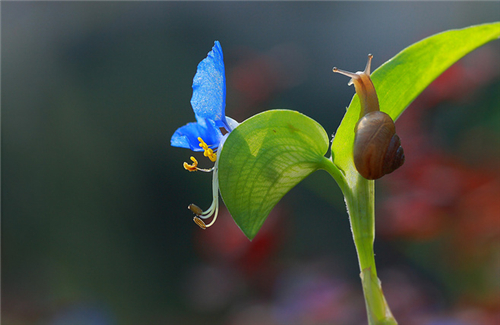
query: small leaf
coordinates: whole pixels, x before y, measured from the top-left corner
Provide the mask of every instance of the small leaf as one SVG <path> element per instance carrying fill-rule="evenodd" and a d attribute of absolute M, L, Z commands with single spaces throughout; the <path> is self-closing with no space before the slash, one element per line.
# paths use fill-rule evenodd
<path fill-rule="evenodd" d="M 374 71 L 371 77 L 377 92 L 381 110 L 389 114 L 393 119 L 397 119 L 413 100 L 434 80 L 450 66 L 470 52 L 488 42 L 500 37 L 500 23 L 495 23 L 479 25 L 457 30 L 445 31 L 422 40 L 408 47 Z M 360 108 L 358 96 L 355 95 L 335 135 L 332 145 L 332 151 L 335 155 L 334 163 L 345 172 L 348 183 L 352 186 L 357 182 L 358 175 L 354 167 L 352 153 L 354 137 L 354 127 L 359 117 Z M 406 140 L 402 139 L 403 147 Z"/>
<path fill-rule="evenodd" d="M 329 144 L 328 137 L 324 129 L 315 121 L 298 112 L 286 110 L 271 110 L 256 115 L 242 123 L 230 133 L 220 153 L 218 174 L 220 190 L 226 206 L 237 224 L 249 239 L 253 239 L 271 210 L 286 193 L 312 172 L 322 167 L 326 160 L 324 156 L 328 149 Z"/>

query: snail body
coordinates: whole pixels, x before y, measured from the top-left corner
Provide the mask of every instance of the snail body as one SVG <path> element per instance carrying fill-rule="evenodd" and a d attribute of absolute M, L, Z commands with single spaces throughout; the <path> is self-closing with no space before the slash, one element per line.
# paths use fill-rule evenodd
<path fill-rule="evenodd" d="M 370 78 L 370 71 L 372 55 L 369 55 L 365 71 L 353 73 L 334 68 L 332 71 L 351 77 L 349 85 L 354 84 L 356 92 L 360 100 L 361 109 L 359 120 L 354 128 L 355 136 L 353 150 L 354 163 L 357 170 L 364 178 L 372 180 L 380 178 L 385 175 L 390 173 L 402 166 L 405 160 L 404 151 L 399 137 L 396 133 L 394 121 L 388 114 L 380 111 L 378 99 L 374 86 Z"/>

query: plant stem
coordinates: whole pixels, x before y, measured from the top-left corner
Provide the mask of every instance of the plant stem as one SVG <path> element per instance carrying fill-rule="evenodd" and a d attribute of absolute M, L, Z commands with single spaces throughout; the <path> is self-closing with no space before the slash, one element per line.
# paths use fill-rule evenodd
<path fill-rule="evenodd" d="M 397 324 L 388 306 L 382 291 L 380 282 L 377 276 L 373 246 L 375 235 L 374 223 L 375 219 L 374 206 L 374 181 L 358 176 L 354 185 L 349 191 L 345 191 L 344 195 L 348 211 L 350 217 L 351 227 L 358 256 L 361 273 L 361 277 L 367 310 L 369 325 Z"/>
<path fill-rule="evenodd" d="M 365 179 L 356 172 L 348 182 L 343 174 L 331 160 L 325 158 L 323 167 L 338 183 L 344 195 L 350 220 L 354 240 L 358 256 L 359 264 L 361 273 L 360 273 L 366 305 L 369 325 L 393 325 L 397 324 L 388 306 L 382 291 L 380 282 L 377 275 L 373 245 L 375 236 L 374 189 L 374 181 Z"/>
<path fill-rule="evenodd" d="M 355 186 L 345 193 L 344 194 L 350 218 L 351 228 L 353 234 L 354 240 L 358 254 L 359 262 L 361 271 L 367 268 L 371 268 L 375 271 L 375 263 L 373 250 L 374 236 L 375 238 L 374 227 L 374 181 L 367 180 L 360 176 Z"/>

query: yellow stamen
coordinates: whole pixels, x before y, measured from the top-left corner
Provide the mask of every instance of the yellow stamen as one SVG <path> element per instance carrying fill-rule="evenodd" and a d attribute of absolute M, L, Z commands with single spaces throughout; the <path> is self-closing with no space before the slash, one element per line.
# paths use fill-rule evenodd
<path fill-rule="evenodd" d="M 216 155 L 213 151 L 213 150 L 209 148 L 207 144 L 205 143 L 201 137 L 198 137 L 198 141 L 201 143 L 198 145 L 204 149 L 204 156 L 209 158 L 212 162 L 215 162 L 217 160 Z"/>
<path fill-rule="evenodd" d="M 197 167 L 198 163 L 194 157 L 190 157 L 194 164 L 190 165 L 184 162 L 184 168 L 190 171 L 194 171 L 213 172 L 212 187 L 212 196 L 213 198 L 211 206 L 205 211 L 200 208 L 194 204 L 190 204 L 187 208 L 195 214 L 193 220 L 200 228 L 205 229 L 213 225 L 216 221 L 219 209 L 219 204 L 218 195 L 219 191 L 218 174 L 218 163 L 216 154 L 208 146 L 202 139 L 201 137 L 197 137 L 200 143 L 200 147 L 203 148 L 205 156 L 215 163 L 213 167 L 209 169 L 202 169 Z M 210 223 L 206 224 L 202 219 L 207 219 L 212 218 Z"/>
<path fill-rule="evenodd" d="M 196 157 L 191 156 L 190 159 L 194 162 L 191 165 L 185 162 L 183 163 L 183 167 L 187 170 L 191 172 L 198 170 L 198 161 L 194 158 Z"/>
<path fill-rule="evenodd" d="M 205 223 L 199 218 L 196 215 L 193 219 L 193 220 L 201 229 L 205 230 L 207 227 Z"/>

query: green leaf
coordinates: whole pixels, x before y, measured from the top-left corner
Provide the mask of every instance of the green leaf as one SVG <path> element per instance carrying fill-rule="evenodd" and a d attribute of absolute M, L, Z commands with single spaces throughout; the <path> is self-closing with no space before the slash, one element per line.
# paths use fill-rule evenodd
<path fill-rule="evenodd" d="M 373 72 L 371 78 L 377 92 L 381 110 L 387 113 L 396 120 L 414 99 L 434 80 L 450 66 L 470 52 L 488 42 L 500 37 L 500 22 L 480 25 L 457 30 L 445 31 L 422 40 L 408 47 Z M 357 182 L 358 174 L 354 167 L 352 153 L 354 137 L 354 126 L 359 118 L 360 106 L 358 97 L 355 95 L 333 140 L 332 149 L 334 156 L 334 162 L 338 168 L 344 171 L 348 183 L 352 186 Z M 404 148 L 404 139 L 401 140 Z"/>
<path fill-rule="evenodd" d="M 329 142 L 326 132 L 318 123 L 302 114 L 294 111 L 284 110 L 272 110 L 258 114 L 243 122 L 229 134 L 220 153 L 218 165 L 218 174 L 220 190 L 226 206 L 237 224 L 249 239 L 253 239 L 271 210 L 286 193 L 312 172 L 322 167 L 327 160 L 324 156 L 328 150 Z"/>

